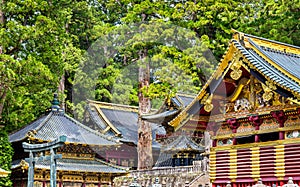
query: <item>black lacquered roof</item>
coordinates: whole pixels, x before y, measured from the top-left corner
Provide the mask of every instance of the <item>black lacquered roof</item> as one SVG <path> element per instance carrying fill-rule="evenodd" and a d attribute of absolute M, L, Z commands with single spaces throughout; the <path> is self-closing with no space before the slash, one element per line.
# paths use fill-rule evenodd
<path fill-rule="evenodd" d="M 172 119 L 178 114 L 179 114 L 181 110 L 191 103 L 191 101 L 195 98 L 187 95 L 179 94 L 172 98 L 171 99 L 171 106 L 167 106 L 166 107 L 167 103 L 164 103 L 165 106 L 161 107 L 159 110 L 152 114 L 147 114 L 142 116 L 142 119 L 153 123 L 162 124 L 165 122 L 169 122 Z"/>
<path fill-rule="evenodd" d="M 27 138 L 27 134 L 30 130 L 32 132 L 33 138 L 45 141 L 51 141 L 58 138 L 58 137 L 63 135 L 67 136 L 66 142 L 75 143 L 87 144 L 92 145 L 116 145 L 118 142 L 114 140 L 107 136 L 105 136 L 91 129 L 84 125 L 62 112 L 51 111 L 48 115 L 43 116 L 37 120 L 14 133 L 10 134 L 9 137 L 10 142 L 22 141 Z"/>

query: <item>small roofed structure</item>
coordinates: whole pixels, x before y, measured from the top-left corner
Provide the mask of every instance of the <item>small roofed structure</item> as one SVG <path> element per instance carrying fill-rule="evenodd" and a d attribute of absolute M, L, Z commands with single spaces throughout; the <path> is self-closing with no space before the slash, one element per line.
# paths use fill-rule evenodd
<path fill-rule="evenodd" d="M 15 151 L 13 158 L 12 169 L 12 180 L 15 186 L 16 185 L 26 184 L 27 180 L 28 163 L 24 160 L 30 156 L 22 149 L 22 142 L 29 142 L 32 144 L 37 144 L 49 142 L 63 135 L 66 136 L 66 141 L 62 147 L 57 149 L 57 153 L 62 155 L 62 159 L 57 159 L 57 181 L 60 186 L 71 185 L 75 186 L 96 185 L 108 185 L 112 183 L 114 177 L 124 175 L 128 172 L 127 168 L 118 166 L 105 162 L 103 155 L 108 148 L 122 145 L 119 141 L 109 136 L 100 133 L 86 126 L 69 116 L 59 107 L 59 103 L 57 99 L 57 95 L 55 95 L 51 109 L 48 114 L 41 116 L 40 118 L 19 130 L 9 135 L 9 139 Z M 35 163 L 34 179 L 36 183 L 44 186 L 49 184 L 50 180 L 50 162 L 46 160 L 38 160 Z M 40 153 L 44 155 L 50 155 L 49 151 Z"/>
<path fill-rule="evenodd" d="M 169 138 L 164 142 L 162 147 L 160 156 L 158 160 L 155 165 L 155 168 L 164 167 L 169 167 L 186 166 L 193 165 L 193 161 L 200 160 L 201 158 L 201 154 L 205 151 L 204 146 L 202 146 L 194 141 L 190 136 L 183 134 L 173 138 Z"/>

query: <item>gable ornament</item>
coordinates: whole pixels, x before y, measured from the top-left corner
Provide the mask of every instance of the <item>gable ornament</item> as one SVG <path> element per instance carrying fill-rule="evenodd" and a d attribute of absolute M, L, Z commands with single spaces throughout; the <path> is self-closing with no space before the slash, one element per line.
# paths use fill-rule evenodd
<path fill-rule="evenodd" d="M 204 110 L 207 112 L 211 112 L 214 107 L 213 103 L 212 105 L 212 100 L 213 94 L 209 95 L 209 93 L 207 93 L 203 98 L 201 101 L 201 104 L 205 105 L 204 106 Z"/>

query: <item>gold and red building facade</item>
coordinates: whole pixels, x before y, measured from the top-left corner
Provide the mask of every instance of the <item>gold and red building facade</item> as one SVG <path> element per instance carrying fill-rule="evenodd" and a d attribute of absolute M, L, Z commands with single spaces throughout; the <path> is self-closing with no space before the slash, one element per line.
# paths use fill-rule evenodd
<path fill-rule="evenodd" d="M 300 161 L 299 157 L 300 133 L 300 121 L 299 117 L 300 99 L 300 47 L 290 45 L 234 31 L 234 35 L 223 58 L 215 71 L 192 102 L 185 108 L 172 120 L 167 124 L 177 130 L 191 128 L 196 132 L 198 127 L 209 132 L 212 140 L 209 153 L 210 157 L 210 180 L 213 187 L 224 187 L 229 182 L 235 187 L 253 186 L 261 178 L 264 184 L 269 186 L 286 184 L 288 177 L 293 177 L 295 183 L 300 184 Z"/>
<path fill-rule="evenodd" d="M 255 184 L 260 177 L 265 185 L 272 186 L 272 185 L 281 186 L 286 183 L 289 177 L 293 177 L 295 183 L 300 184 L 300 159 L 299 157 L 300 151 L 299 147 L 300 143 L 300 129 L 299 108 L 285 108 L 287 109 L 255 116 L 259 125 L 251 120 L 253 115 L 239 119 L 233 118 L 222 123 L 221 127 L 218 129 L 213 137 L 213 146 L 210 152 L 210 178 L 213 186 L 225 186 L 229 180 L 233 186 L 239 187 L 250 186 Z M 236 122 L 232 126 L 232 121 Z"/>

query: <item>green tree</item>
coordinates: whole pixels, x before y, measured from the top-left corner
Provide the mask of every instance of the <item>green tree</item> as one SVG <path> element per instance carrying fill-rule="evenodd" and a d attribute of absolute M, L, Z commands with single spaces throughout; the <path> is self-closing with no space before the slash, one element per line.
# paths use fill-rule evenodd
<path fill-rule="evenodd" d="M 40 115 L 49 107 L 52 94 L 56 91 L 62 76 L 65 72 L 72 70 L 80 58 L 81 52 L 74 43 L 72 36 L 68 30 L 72 19 L 73 2 L 68 0 L 62 1 L 40 1 L 28 0 L 24 1 L 18 0 L 12 1 L 2 1 L 1 8 L 2 20 L 0 26 L 0 44 L 1 48 L 0 61 L 0 70 L 1 74 L 0 79 L 0 113 L 1 123 L 6 125 L 8 132 L 18 128 L 28 123 Z"/>
<path fill-rule="evenodd" d="M 295 45 L 300 46 L 300 37 L 299 39 L 300 31 L 300 21 L 299 23 L 300 15 L 300 0 L 294 0 L 289 1 L 279 0 L 275 1 L 269 0 L 264 0 L 252 7 L 256 12 L 255 16 L 248 23 L 241 26 L 243 31 L 247 33 L 262 37 Z"/>
<path fill-rule="evenodd" d="M 0 166 L 1 168 L 7 170 L 5 171 L 10 171 L 12 158 L 13 152 L 13 150 L 10 143 L 9 144 L 7 133 L 1 129 L 0 130 L 0 147 L 2 151 L 0 153 Z M 12 186 L 12 184 L 9 178 L 10 176 L 4 178 L 0 178 L 0 186 L 6 187 L 11 186 Z"/>

